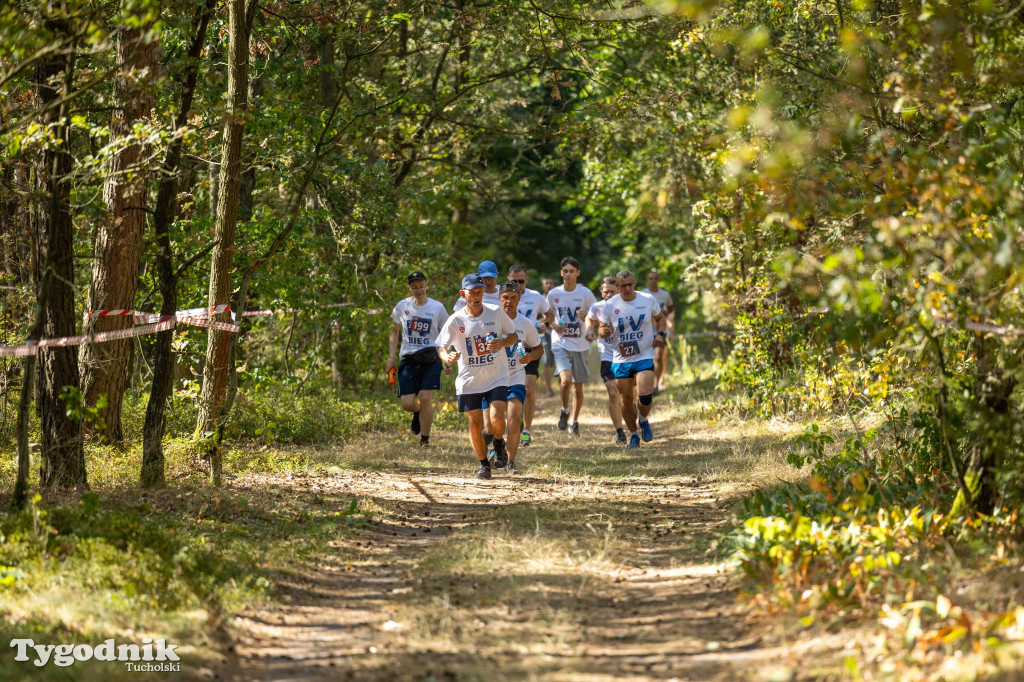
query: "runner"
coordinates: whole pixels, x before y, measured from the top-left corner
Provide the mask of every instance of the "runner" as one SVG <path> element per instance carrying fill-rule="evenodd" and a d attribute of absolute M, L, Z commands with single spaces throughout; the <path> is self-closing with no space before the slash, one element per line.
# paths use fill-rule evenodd
<path fill-rule="evenodd" d="M 609 299 L 599 314 L 599 335 L 612 341 L 613 347 L 612 369 L 620 396 L 623 417 L 631 432 L 627 449 L 640 448 L 640 441 L 649 442 L 654 438 L 648 419 L 653 402 L 654 368 L 653 358 L 656 348 L 664 343 L 666 320 L 657 301 L 652 295 L 635 291 L 635 278 L 629 270 L 623 270 L 616 274 L 619 294 Z M 639 416 L 634 406 L 634 383 L 636 388 Z"/>
<path fill-rule="evenodd" d="M 610 341 L 598 336 L 597 342 L 600 350 L 601 366 L 600 372 L 608 393 L 609 407 L 609 413 L 617 435 L 617 441 L 621 443 L 627 443 L 621 413 L 620 398 L 616 383 L 616 378 L 612 372 L 613 347 Z M 604 277 L 600 289 L 602 300 L 594 304 L 587 316 L 588 327 L 592 332 L 599 323 L 599 313 L 604 311 L 607 301 L 618 293 L 617 279 L 613 277 Z"/>
<path fill-rule="evenodd" d="M 484 283 L 484 292 L 483 303 L 489 305 L 496 307 L 500 306 L 497 283 L 497 267 L 493 261 L 484 261 L 479 264 L 477 273 L 482 279 Z M 460 296 L 453 305 L 453 313 L 463 308 L 466 304 L 466 300 Z"/>
<path fill-rule="evenodd" d="M 578 419 L 582 408 L 583 396 L 583 384 L 589 382 L 589 345 L 594 339 L 594 335 L 585 325 L 585 319 L 591 307 L 597 301 L 589 288 L 577 284 L 579 273 L 579 263 L 573 257 L 562 258 L 561 265 L 562 285 L 551 290 L 547 295 L 551 308 L 546 315 L 548 325 L 552 330 L 552 349 L 561 385 L 561 396 L 562 408 L 557 427 L 578 438 L 580 434 Z"/>
<path fill-rule="evenodd" d="M 647 288 L 643 289 L 641 293 L 647 293 L 655 297 L 662 309 L 662 313 L 666 316 L 667 322 L 665 344 L 656 349 L 654 359 L 656 380 L 655 385 L 655 393 L 664 389 L 667 372 L 667 358 L 669 347 L 668 341 L 674 336 L 674 305 L 670 293 L 659 286 L 659 274 L 651 269 L 646 275 Z"/>
<path fill-rule="evenodd" d="M 497 266 L 491 261 L 484 261 L 479 264 L 477 273 L 484 283 L 484 289 L 483 304 L 500 307 L 500 301 L 498 296 L 497 277 Z M 483 429 L 482 434 L 485 440 L 486 447 L 491 451 L 492 442 L 494 437 L 492 431 L 489 410 L 483 410 Z M 453 306 L 453 313 L 465 307 L 467 301 L 460 295 Z"/>
<path fill-rule="evenodd" d="M 460 294 L 466 301 L 466 307 L 452 314 L 442 328 L 437 340 L 441 360 L 447 363 L 458 361 L 459 370 L 456 380 L 456 390 L 460 412 L 466 412 L 473 450 L 480 464 L 475 478 L 491 479 L 491 468 L 483 435 L 483 421 L 482 408 L 486 399 L 494 431 L 494 445 L 498 462 L 507 458 L 504 439 L 506 402 L 508 393 L 508 364 L 499 352 L 502 348 L 514 346 L 518 341 L 514 323 L 502 309 L 483 304 L 484 283 L 479 274 L 468 274 L 463 279 Z"/>
<path fill-rule="evenodd" d="M 543 318 L 550 307 L 545 297 L 538 292 L 526 287 L 529 277 L 524 267 L 517 264 L 509 268 L 509 280 L 516 283 L 522 293 L 517 308 L 517 313 L 532 322 L 538 332 L 547 328 Z M 535 411 L 535 391 L 539 372 L 540 358 L 545 351 L 538 338 L 538 345 L 541 349 L 525 367 L 526 395 L 523 405 L 523 417 L 524 427 L 521 434 L 521 446 L 528 447 L 531 443 L 531 432 Z M 524 338 L 520 329 L 520 339 Z"/>
<path fill-rule="evenodd" d="M 552 388 L 552 380 L 554 371 L 555 363 L 554 357 L 551 346 L 551 331 L 545 322 L 542 338 L 542 344 L 545 352 L 543 357 L 544 371 L 544 379 L 547 391 L 547 397 L 554 397 L 554 392 Z M 555 280 L 549 276 L 542 278 L 542 288 L 541 292 L 546 301 L 547 294 L 555 287 Z"/>
<path fill-rule="evenodd" d="M 397 374 L 399 395 L 402 408 L 413 414 L 409 430 L 414 434 L 421 434 L 420 446 L 428 446 L 433 416 L 432 392 L 441 388 L 441 373 L 443 365 L 439 358 L 435 342 L 441 328 L 450 316 L 441 302 L 427 297 L 427 284 L 425 274 L 417 270 L 408 276 L 408 286 L 411 296 L 399 302 L 392 311 L 392 322 L 389 339 L 389 354 L 386 368 L 389 374 L 395 369 L 396 351 L 401 337 L 400 363 Z"/>
<path fill-rule="evenodd" d="M 520 422 L 525 404 L 529 397 L 530 379 L 536 380 L 536 375 L 527 374 L 529 365 L 537 362 L 543 352 L 534 317 L 519 314 L 518 310 L 521 302 L 519 284 L 515 281 L 508 281 L 501 285 L 499 292 L 502 309 L 512 320 L 520 342 L 514 346 L 504 348 L 508 364 L 507 429 L 506 434 L 508 457 L 504 467 L 509 474 L 519 474 L 515 461 L 519 445 Z M 502 464 L 496 455 L 493 465 L 498 466 Z M 525 354 L 520 356 L 520 345 Z M 524 446 L 530 443 L 528 439 L 523 442 Z"/>

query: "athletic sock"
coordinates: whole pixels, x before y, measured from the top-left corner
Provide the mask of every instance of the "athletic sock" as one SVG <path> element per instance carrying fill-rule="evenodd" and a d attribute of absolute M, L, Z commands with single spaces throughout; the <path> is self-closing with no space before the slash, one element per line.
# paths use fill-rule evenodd
<path fill-rule="evenodd" d="M 644 416 L 640 415 L 638 415 L 638 419 L 639 423 L 643 424 L 648 422 L 648 418 Z"/>
<path fill-rule="evenodd" d="M 561 413 L 565 415 L 568 415 L 570 411 L 568 408 L 561 408 Z"/>
<path fill-rule="evenodd" d="M 421 445 L 425 445 L 429 444 L 429 436 L 427 435 L 422 435 L 421 438 L 421 442 L 420 440 Z"/>
<path fill-rule="evenodd" d="M 640 435 L 639 431 L 633 431 L 635 432 L 631 432 L 631 436 L 634 436 L 638 438 L 640 437 Z"/>
<path fill-rule="evenodd" d="M 618 428 L 616 429 L 617 435 L 625 436 L 625 433 L 624 428 Z"/>
<path fill-rule="evenodd" d="M 494 438 L 493 434 L 488 433 L 484 433 L 485 446 L 490 447 L 494 439 Z"/>

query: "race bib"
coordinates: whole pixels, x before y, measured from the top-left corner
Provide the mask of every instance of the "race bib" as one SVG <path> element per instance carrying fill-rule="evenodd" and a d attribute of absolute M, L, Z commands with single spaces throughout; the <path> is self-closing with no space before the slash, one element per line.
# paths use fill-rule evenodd
<path fill-rule="evenodd" d="M 408 324 L 409 333 L 418 333 L 422 335 L 429 334 L 432 326 L 432 320 L 428 318 L 423 318 L 414 316 L 409 319 Z"/>
<path fill-rule="evenodd" d="M 490 354 L 490 350 L 488 348 L 488 342 L 486 337 L 474 337 L 472 340 L 474 351 L 474 355 L 481 356 Z"/>
<path fill-rule="evenodd" d="M 639 355 L 639 346 L 637 341 L 629 341 L 619 343 L 619 352 L 622 357 L 633 357 Z"/>
<path fill-rule="evenodd" d="M 569 322 L 564 325 L 564 331 L 562 336 L 568 338 L 581 338 L 581 323 L 577 322 Z"/>

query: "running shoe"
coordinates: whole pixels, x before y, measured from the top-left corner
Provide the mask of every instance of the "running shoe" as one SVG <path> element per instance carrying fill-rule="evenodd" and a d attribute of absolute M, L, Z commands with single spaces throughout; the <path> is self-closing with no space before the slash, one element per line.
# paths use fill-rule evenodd
<path fill-rule="evenodd" d="M 520 473 L 520 471 L 513 460 L 508 462 L 505 468 L 506 473 L 513 475 L 516 475 Z"/>
<path fill-rule="evenodd" d="M 502 439 L 501 441 L 495 440 L 494 444 L 495 448 L 494 453 L 493 466 L 499 469 L 504 468 L 508 461 L 508 455 L 505 442 Z"/>
<path fill-rule="evenodd" d="M 569 426 L 569 434 L 575 437 L 580 437 L 580 429 L 579 422 L 575 422 Z"/>
<path fill-rule="evenodd" d="M 644 442 L 650 442 L 653 438 L 653 433 L 649 421 L 643 421 L 638 425 L 640 425 L 641 435 Z"/>
<path fill-rule="evenodd" d="M 486 462 L 481 462 L 480 466 L 478 470 L 475 475 L 475 478 L 482 479 L 491 479 L 491 468 Z"/>
<path fill-rule="evenodd" d="M 627 443 L 627 438 L 624 430 L 620 429 L 617 432 L 617 442 L 623 444 Z"/>
<path fill-rule="evenodd" d="M 636 434 L 632 434 L 630 438 L 629 442 L 626 447 L 626 449 L 636 449 L 640 447 L 640 439 Z"/>
<path fill-rule="evenodd" d="M 523 431 L 521 435 L 520 447 L 528 447 L 531 443 L 531 434 L 527 431 Z"/>
<path fill-rule="evenodd" d="M 566 430 L 568 424 L 569 414 L 565 411 L 561 411 L 557 425 L 558 430 Z"/>
<path fill-rule="evenodd" d="M 421 430 L 419 416 L 419 411 L 414 412 L 411 420 L 410 429 L 411 433 L 415 435 L 419 435 Z"/>

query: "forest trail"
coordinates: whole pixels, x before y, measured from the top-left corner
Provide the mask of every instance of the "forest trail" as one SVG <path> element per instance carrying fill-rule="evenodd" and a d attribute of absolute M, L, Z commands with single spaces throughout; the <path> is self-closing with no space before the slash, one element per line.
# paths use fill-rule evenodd
<path fill-rule="evenodd" d="M 692 404 L 676 407 L 673 395 L 663 396 L 652 418 L 656 439 L 635 452 L 614 444 L 603 391 L 589 390 L 578 440 L 555 430 L 556 399 L 542 399 L 534 429 L 535 445 L 520 451 L 522 475 L 513 478 L 500 471 L 491 481 L 475 481 L 465 431 L 438 432 L 428 453 L 420 451 L 408 436 L 365 439 L 323 456 L 345 462 L 346 469 L 322 475 L 256 475 L 238 480 L 240 486 L 276 486 L 287 495 L 315 496 L 342 509 L 353 496 L 373 510 L 373 520 L 341 533 L 330 552 L 279 578 L 274 601 L 238 614 L 226 627 L 233 642 L 221 677 L 242 680 L 356 679 L 361 680 L 734 680 L 787 678 L 784 651 L 756 634 L 748 623 L 731 568 L 718 562 L 709 547 L 728 526 L 730 498 L 774 465 L 775 455 L 758 440 L 781 440 L 775 434 L 741 435 L 692 417 Z"/>

